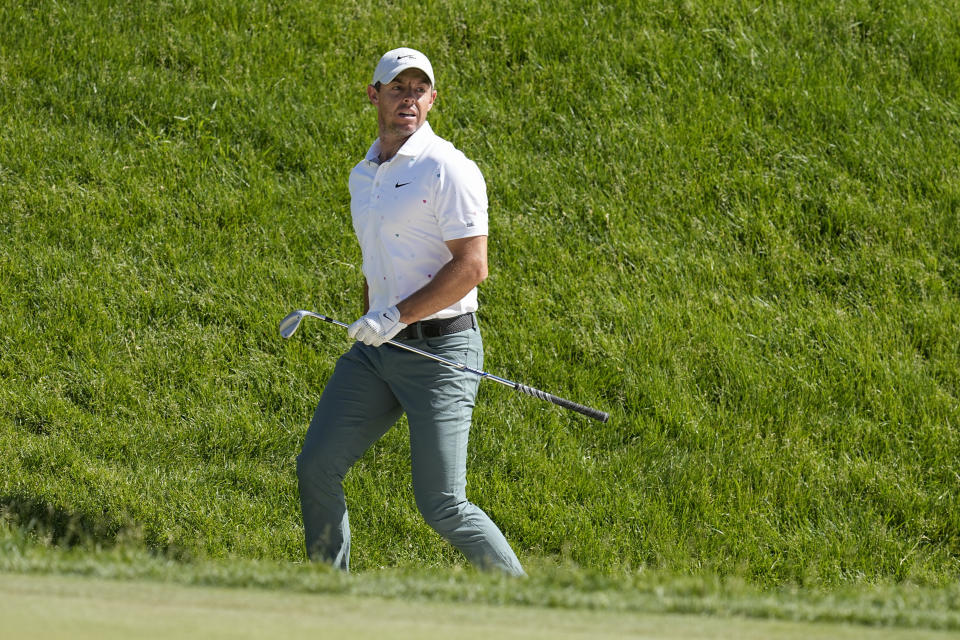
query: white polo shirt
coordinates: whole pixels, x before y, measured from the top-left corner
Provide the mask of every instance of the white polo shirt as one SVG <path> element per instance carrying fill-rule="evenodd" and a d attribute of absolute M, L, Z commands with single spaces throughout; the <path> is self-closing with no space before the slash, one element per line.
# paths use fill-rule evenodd
<path fill-rule="evenodd" d="M 383 309 L 394 305 L 421 288 L 453 257 L 445 241 L 488 234 L 487 199 L 484 179 L 477 165 L 449 142 L 436 135 L 425 121 L 418 130 L 408 138 L 394 157 L 383 164 L 378 163 L 380 148 L 379 139 L 373 143 L 366 155 L 352 170 L 349 179 L 352 221 L 362 251 L 364 275 L 368 284 L 370 309 Z M 464 298 L 428 318 L 446 318 L 477 310 L 477 290 L 475 286 Z"/>

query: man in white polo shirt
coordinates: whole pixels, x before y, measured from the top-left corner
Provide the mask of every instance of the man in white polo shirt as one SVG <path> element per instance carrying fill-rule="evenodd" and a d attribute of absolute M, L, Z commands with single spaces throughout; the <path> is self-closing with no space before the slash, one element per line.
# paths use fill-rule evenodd
<path fill-rule="evenodd" d="M 451 144 L 434 134 L 426 118 L 437 96 L 432 65 L 421 52 L 403 47 L 385 53 L 378 63 L 366 94 L 377 111 L 379 136 L 349 176 L 353 227 L 363 252 L 364 314 L 349 327 L 348 334 L 357 341 L 338 361 L 320 399 L 296 462 L 308 556 L 349 569 L 350 531 L 342 481 L 349 468 L 406 412 L 409 422 L 413 487 L 417 505 L 426 521 L 478 567 L 523 576 L 523 568 L 500 530 L 482 510 L 466 499 L 466 453 L 471 418 L 479 377 L 385 344 L 386 340 L 400 340 L 476 369 L 482 368 L 483 347 L 476 319 L 478 285 L 487 275 L 487 201 L 485 183 L 478 167 Z"/>

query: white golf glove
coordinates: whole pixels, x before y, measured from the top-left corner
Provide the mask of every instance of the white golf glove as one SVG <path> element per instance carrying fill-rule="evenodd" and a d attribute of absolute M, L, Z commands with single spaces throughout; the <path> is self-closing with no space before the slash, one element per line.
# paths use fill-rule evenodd
<path fill-rule="evenodd" d="M 347 330 L 348 336 L 371 346 L 380 346 L 385 342 L 391 339 L 408 325 L 400 321 L 400 313 L 397 306 L 382 310 L 372 310 L 351 324 Z"/>

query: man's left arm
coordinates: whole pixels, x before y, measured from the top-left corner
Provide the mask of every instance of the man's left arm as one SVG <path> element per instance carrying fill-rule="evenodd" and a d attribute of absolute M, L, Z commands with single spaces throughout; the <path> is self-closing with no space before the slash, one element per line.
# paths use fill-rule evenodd
<path fill-rule="evenodd" d="M 378 346 L 390 339 L 405 327 L 455 303 L 465 296 L 487 276 L 487 235 L 479 235 L 444 242 L 453 256 L 432 278 L 430 282 L 390 309 L 370 311 L 348 327 L 348 335 L 369 345 Z"/>
<path fill-rule="evenodd" d="M 430 282 L 397 304 L 401 317 L 401 322 L 408 325 L 431 315 L 459 301 L 487 277 L 487 235 L 479 235 L 447 241 L 445 242 L 453 257 L 434 275 Z"/>

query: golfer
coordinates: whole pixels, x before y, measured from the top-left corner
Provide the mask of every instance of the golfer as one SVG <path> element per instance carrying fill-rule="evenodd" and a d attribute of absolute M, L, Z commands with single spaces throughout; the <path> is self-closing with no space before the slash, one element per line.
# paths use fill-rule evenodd
<path fill-rule="evenodd" d="M 406 413 L 409 422 L 413 489 L 417 506 L 427 523 L 477 567 L 524 575 L 519 561 L 496 524 L 465 496 L 468 432 L 480 377 L 385 344 L 391 338 L 474 368 L 482 368 L 483 347 L 475 313 L 478 307 L 477 286 L 487 275 L 487 200 L 485 183 L 477 166 L 447 141 L 437 136 L 426 120 L 437 96 L 432 65 L 422 52 L 400 47 L 381 56 L 366 94 L 376 110 L 379 136 L 349 175 L 352 223 L 362 251 L 364 283 L 364 314 L 349 326 L 348 335 L 357 340 L 339 360 L 320 398 L 296 463 L 308 556 L 349 570 L 350 529 L 342 482 L 349 468 Z"/>

